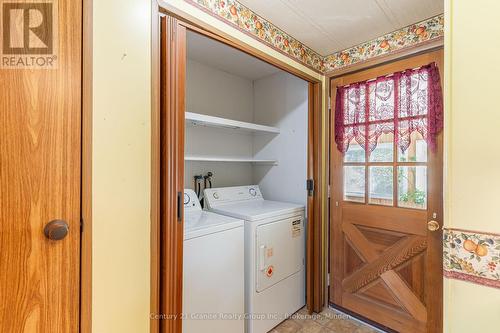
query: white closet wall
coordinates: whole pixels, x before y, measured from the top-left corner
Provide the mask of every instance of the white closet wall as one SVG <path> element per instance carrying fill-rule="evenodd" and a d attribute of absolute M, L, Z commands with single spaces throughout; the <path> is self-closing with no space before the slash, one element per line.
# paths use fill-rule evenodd
<path fill-rule="evenodd" d="M 308 83 L 286 72 L 280 72 L 261 79 L 254 81 L 254 122 L 281 128 L 278 136 L 254 136 L 254 157 L 261 159 L 277 159 L 280 163 L 276 166 L 257 165 L 253 167 L 253 182 L 259 185 L 266 199 L 289 202 L 306 205 L 307 201 L 306 181 L 307 177 L 308 110 Z"/>
<path fill-rule="evenodd" d="M 188 59 L 187 65 L 186 96 L 186 111 L 191 112 L 249 122 L 253 121 L 253 82 L 195 61 Z M 185 156 L 209 156 L 247 157 L 252 155 L 253 151 L 252 134 L 225 129 L 199 126 L 187 126 L 185 138 Z M 185 187 L 193 189 L 193 177 L 197 174 L 206 174 L 209 170 L 214 173 L 214 186 L 221 187 L 228 186 L 247 185 L 252 183 L 252 165 L 248 163 L 233 163 L 185 161 Z"/>
<path fill-rule="evenodd" d="M 258 184 L 266 199 L 307 205 L 307 194 L 305 186 L 307 175 L 308 83 L 283 71 L 251 78 L 248 72 L 242 77 L 188 58 L 187 66 L 186 95 L 186 112 L 217 117 L 275 127 L 278 133 L 271 133 L 264 131 L 254 133 L 240 129 L 199 125 L 205 121 L 187 121 L 185 143 L 185 188 L 195 189 L 193 179 L 195 175 L 203 175 L 213 171 L 213 187 L 219 187 Z M 237 159 L 252 160 L 276 160 L 278 164 L 266 163 L 236 162 Z M 188 159 L 204 159 L 227 159 L 234 162 L 216 161 L 193 161 Z M 219 126 L 230 123 L 222 119 Z M 241 68 L 231 67 L 241 74 Z M 247 64 L 246 70 L 255 66 Z M 196 116 L 198 120 L 204 117 Z"/>
<path fill-rule="evenodd" d="M 192 60 L 188 59 L 187 63 L 186 100 L 187 112 L 191 112 L 204 114 L 248 122 L 253 121 L 253 81 L 220 70 Z"/>

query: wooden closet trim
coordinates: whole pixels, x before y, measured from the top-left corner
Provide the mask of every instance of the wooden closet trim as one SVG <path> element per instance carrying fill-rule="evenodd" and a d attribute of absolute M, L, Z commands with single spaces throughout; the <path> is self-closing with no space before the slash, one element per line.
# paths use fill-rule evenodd
<path fill-rule="evenodd" d="M 159 186 L 160 178 L 160 142 L 161 138 L 159 126 L 160 114 L 160 82 L 159 78 L 160 62 L 159 17 L 168 15 L 176 18 L 179 26 L 196 32 L 235 48 L 279 68 L 308 82 L 315 96 L 309 96 L 310 104 L 309 117 L 313 117 L 315 125 L 309 124 L 309 132 L 313 134 L 309 136 L 308 146 L 314 148 L 309 151 L 308 176 L 314 179 L 315 185 L 314 207 L 315 213 L 308 226 L 308 231 L 313 236 L 314 244 L 306 247 L 308 254 L 312 255 L 314 265 L 306 267 L 306 275 L 309 279 L 305 289 L 312 298 L 307 300 L 307 305 L 311 305 L 310 309 L 317 312 L 321 311 L 325 303 L 326 280 L 324 274 L 326 253 L 323 248 L 325 244 L 323 240 L 324 226 L 327 222 L 326 213 L 321 207 L 325 200 L 324 196 L 322 175 L 328 170 L 328 165 L 324 164 L 322 151 L 323 143 L 322 96 L 323 84 L 322 80 L 287 63 L 275 58 L 260 50 L 246 44 L 232 36 L 221 31 L 205 23 L 198 24 L 189 16 L 162 0 L 152 0 L 152 110 L 151 119 L 152 123 L 151 132 L 152 139 L 151 210 L 151 308 L 150 333 L 160 332 L 161 322 L 153 318 L 153 314 L 160 314 L 161 272 L 160 243 L 161 239 L 160 218 L 160 207 L 161 191 Z M 161 332 L 180 332 L 176 326 L 175 330 L 161 330 Z M 310 161 L 311 156 L 315 159 Z"/>
<path fill-rule="evenodd" d="M 81 183 L 81 217 L 82 221 L 80 267 L 80 333 L 90 333 L 92 330 L 92 155 L 93 87 L 93 0 L 83 0 L 82 5 L 82 116 L 82 159 L 81 166 L 82 170 Z"/>

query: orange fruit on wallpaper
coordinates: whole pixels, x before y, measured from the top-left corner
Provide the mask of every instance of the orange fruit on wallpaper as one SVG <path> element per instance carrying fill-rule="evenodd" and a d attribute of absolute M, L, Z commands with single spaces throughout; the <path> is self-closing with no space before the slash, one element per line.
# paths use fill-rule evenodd
<path fill-rule="evenodd" d="M 470 252 L 474 252 L 476 249 L 477 248 L 477 244 L 471 240 L 466 240 L 463 245 L 464 249 Z"/>
<path fill-rule="evenodd" d="M 389 47 L 389 42 L 386 40 L 385 40 L 381 42 L 380 45 L 381 48 L 385 48 Z"/>
<path fill-rule="evenodd" d="M 349 57 L 348 54 L 344 53 L 341 54 L 341 59 L 344 61 L 346 61 L 348 58 Z"/>
<path fill-rule="evenodd" d="M 420 27 L 416 29 L 416 34 L 419 35 L 423 35 L 426 29 L 424 28 L 426 27 Z"/>
<path fill-rule="evenodd" d="M 230 8 L 230 12 L 232 15 L 236 15 L 237 13 L 237 9 L 233 4 Z"/>
<path fill-rule="evenodd" d="M 256 24 L 256 28 L 260 30 L 261 28 L 262 30 L 263 26 L 261 22 L 259 21 L 257 21 Z"/>
<path fill-rule="evenodd" d="M 488 253 L 488 248 L 484 245 L 477 245 L 476 250 L 475 248 L 475 253 L 479 256 L 486 256 Z"/>
<path fill-rule="evenodd" d="M 284 39 L 284 44 L 287 48 L 288 47 L 289 43 L 287 39 Z"/>

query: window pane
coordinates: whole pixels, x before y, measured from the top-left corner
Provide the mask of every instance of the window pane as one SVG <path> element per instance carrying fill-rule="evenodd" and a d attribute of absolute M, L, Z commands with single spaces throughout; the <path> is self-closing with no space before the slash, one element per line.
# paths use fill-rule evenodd
<path fill-rule="evenodd" d="M 344 155 L 344 162 L 365 162 L 365 150 L 354 138 L 350 141 L 348 149 Z"/>
<path fill-rule="evenodd" d="M 398 206 L 403 207 L 421 209 L 427 209 L 427 166 L 398 166 Z"/>
<path fill-rule="evenodd" d="M 393 166 L 370 166 L 369 169 L 369 203 L 373 204 L 386 205 L 393 205 Z"/>
<path fill-rule="evenodd" d="M 365 202 L 365 166 L 344 166 L 344 200 L 349 201 L 361 202 Z"/>
<path fill-rule="evenodd" d="M 391 121 L 391 123 L 386 123 L 376 124 L 370 125 L 369 140 L 369 147 L 371 151 L 369 158 L 371 162 L 393 162 L 394 147 L 393 143 L 394 139 L 394 125 Z"/>
<path fill-rule="evenodd" d="M 427 143 L 422 136 L 418 131 L 415 131 L 410 134 L 410 138 L 411 138 L 409 147 L 405 150 L 404 154 L 399 148 L 398 151 L 398 160 L 401 162 L 427 162 Z"/>

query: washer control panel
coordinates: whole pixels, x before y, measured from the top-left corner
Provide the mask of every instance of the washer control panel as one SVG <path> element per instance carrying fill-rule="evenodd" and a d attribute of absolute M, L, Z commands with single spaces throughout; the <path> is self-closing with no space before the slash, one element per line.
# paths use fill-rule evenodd
<path fill-rule="evenodd" d="M 187 210 L 201 210 L 201 206 L 197 196 L 195 192 L 193 190 L 189 189 L 185 189 L 184 192 L 184 209 Z"/>
<path fill-rule="evenodd" d="M 262 194 L 258 185 L 251 185 L 249 186 L 228 187 L 222 188 L 213 188 L 204 190 L 204 195 L 207 204 L 209 208 L 214 207 L 218 205 L 237 202 L 253 200 L 263 200 Z"/>

